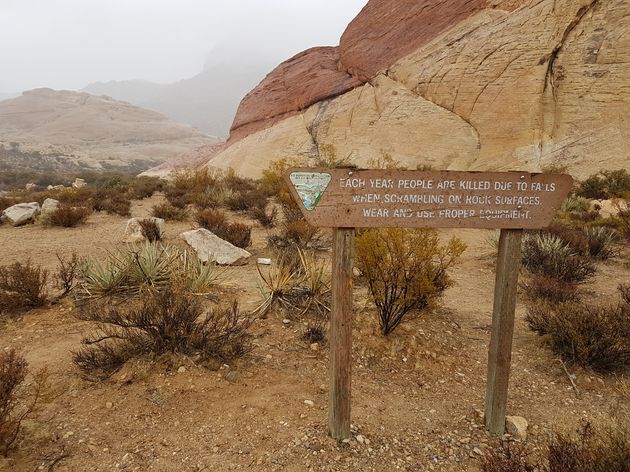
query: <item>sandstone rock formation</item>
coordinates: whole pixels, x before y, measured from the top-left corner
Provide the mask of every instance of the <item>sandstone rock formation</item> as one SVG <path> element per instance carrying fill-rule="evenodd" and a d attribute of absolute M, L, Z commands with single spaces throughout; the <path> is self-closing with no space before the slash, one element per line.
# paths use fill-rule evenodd
<path fill-rule="evenodd" d="M 225 142 L 220 141 L 215 144 L 205 145 L 176 156 L 157 166 L 149 169 L 141 173 L 140 176 L 167 178 L 171 176 L 174 172 L 197 168 L 207 163 L 225 148 Z"/>
<path fill-rule="evenodd" d="M 255 177 L 274 159 L 293 158 L 307 164 L 322 158 L 349 159 L 361 165 L 388 155 L 412 168 L 427 164 L 440 169 L 505 170 L 518 169 L 536 171 L 549 164 L 566 165 L 571 173 L 581 178 L 602 168 L 628 167 L 627 147 L 630 141 L 630 4 L 625 0 L 420 0 L 371 0 L 343 34 L 339 48 L 316 48 L 301 54 L 280 65 L 242 100 L 226 148 L 212 159 L 209 165 L 221 168 L 232 167 L 243 175 Z"/>
<path fill-rule="evenodd" d="M 187 242 L 193 249 L 202 262 L 214 262 L 219 265 L 230 265 L 234 266 L 247 264 L 251 254 L 243 249 L 237 247 L 213 234 L 210 230 L 202 229 L 193 230 L 180 234 L 181 238 Z"/>
<path fill-rule="evenodd" d="M 102 96 L 98 97 L 84 93 L 46 89 L 37 89 L 23 93 L 20 97 L 0 102 L 0 164 L 4 169 L 35 170 L 79 170 L 83 169 L 132 170 L 142 171 L 199 146 L 217 143 L 218 139 L 203 134 L 189 126 L 170 122 L 163 115 Z"/>
<path fill-rule="evenodd" d="M 50 198 L 46 198 L 42 204 L 41 209 L 41 215 L 42 217 L 46 217 L 57 210 L 59 207 L 60 203 L 58 200 Z"/>

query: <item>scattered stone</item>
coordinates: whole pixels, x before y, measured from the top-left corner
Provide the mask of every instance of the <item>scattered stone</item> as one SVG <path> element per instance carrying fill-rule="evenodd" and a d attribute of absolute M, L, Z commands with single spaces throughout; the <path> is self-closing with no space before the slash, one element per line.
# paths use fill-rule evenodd
<path fill-rule="evenodd" d="M 480 448 L 476 447 L 473 448 L 473 453 L 479 456 L 483 456 L 484 454 L 484 453 Z"/>
<path fill-rule="evenodd" d="M 87 182 L 83 179 L 79 178 L 76 178 L 72 185 L 73 188 L 78 189 L 83 188 L 87 186 Z"/>
<path fill-rule="evenodd" d="M 262 265 L 272 265 L 272 260 L 269 258 L 258 258 L 257 263 L 257 264 Z"/>
<path fill-rule="evenodd" d="M 200 228 L 200 229 L 189 231 L 181 234 L 180 237 L 186 241 L 193 249 L 197 254 L 200 260 L 204 262 L 209 262 L 213 261 L 220 265 L 246 265 L 251 255 L 249 252 L 237 247 L 226 241 L 218 237 L 210 231 L 206 229 Z"/>
<path fill-rule="evenodd" d="M 356 436 L 356 439 L 359 444 L 364 444 L 365 440 L 365 438 L 361 435 L 360 434 Z"/>
<path fill-rule="evenodd" d="M 53 212 L 58 208 L 60 203 L 58 200 L 50 198 L 46 198 L 43 203 L 41 209 L 41 216 L 45 216 Z"/>
<path fill-rule="evenodd" d="M 528 423 L 526 419 L 522 417 L 516 416 L 506 416 L 506 431 L 512 436 L 517 439 L 524 440 L 527 438 Z"/>
<path fill-rule="evenodd" d="M 164 235 L 164 229 L 165 223 L 164 219 L 153 217 L 149 217 L 145 218 L 132 218 L 128 220 L 125 231 L 124 236 L 124 241 L 129 243 L 140 242 L 147 240 L 142 233 L 142 229 L 139 221 L 146 220 L 150 220 L 154 222 L 158 227 L 161 234 Z"/>
<path fill-rule="evenodd" d="M 311 407 L 314 407 L 315 404 L 314 403 L 312 400 L 304 400 L 304 404 Z"/>
<path fill-rule="evenodd" d="M 37 186 L 37 184 L 33 183 L 28 183 L 25 185 L 25 189 L 28 191 L 35 189 Z"/>
<path fill-rule="evenodd" d="M 313 351 L 319 351 L 319 343 L 314 343 L 310 344 L 310 349 Z"/>
<path fill-rule="evenodd" d="M 13 226 L 19 226 L 33 222 L 35 217 L 39 215 L 41 211 L 39 204 L 36 201 L 31 203 L 23 203 L 17 204 L 5 209 L 2 213 L 2 219 L 8 221 Z"/>
<path fill-rule="evenodd" d="M 290 324 L 291 321 L 290 320 L 285 318 L 285 320 L 284 318 L 282 322 L 284 323 L 283 324 L 287 325 Z"/>
<path fill-rule="evenodd" d="M 185 373 L 187 369 L 186 368 L 185 366 L 180 366 L 178 369 L 178 373 Z"/>
<path fill-rule="evenodd" d="M 112 409 L 113 407 L 113 403 L 111 402 L 106 402 L 106 405 L 105 405 L 107 409 Z"/>
<path fill-rule="evenodd" d="M 237 372 L 235 371 L 228 371 L 223 376 L 225 380 L 231 383 L 235 383 L 237 381 L 239 376 Z"/>

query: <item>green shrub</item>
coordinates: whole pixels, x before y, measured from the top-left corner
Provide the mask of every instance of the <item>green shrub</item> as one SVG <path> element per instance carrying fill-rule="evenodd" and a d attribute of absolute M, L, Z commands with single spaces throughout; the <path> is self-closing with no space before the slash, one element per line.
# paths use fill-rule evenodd
<path fill-rule="evenodd" d="M 388 335 L 399 325 L 410 311 L 416 309 L 424 309 L 430 306 L 451 283 L 447 273 L 464 251 L 466 246 L 457 238 L 453 238 L 445 245 L 441 245 L 437 232 L 430 230 L 411 230 L 395 228 L 391 229 L 367 230 L 358 235 L 356 239 L 356 264 L 367 281 L 371 298 L 377 309 L 382 335 Z"/>
<path fill-rule="evenodd" d="M 576 195 L 587 198 L 600 200 L 605 199 L 619 198 L 624 196 L 624 194 L 630 192 L 630 173 L 625 169 L 617 170 L 603 170 L 589 177 L 584 181 L 579 184 Z"/>
<path fill-rule="evenodd" d="M 525 269 L 533 274 L 540 274 L 559 279 L 569 283 L 575 283 L 582 282 L 594 275 L 595 267 L 587 258 L 580 256 L 561 238 L 551 234 L 543 233 L 541 234 L 527 234 L 523 242 L 522 262 Z"/>
<path fill-rule="evenodd" d="M 131 303 L 123 307 L 117 305 L 107 308 L 91 306 L 80 311 L 79 319 L 96 322 L 99 326 L 93 335 L 83 339 L 84 348 L 74 353 L 73 360 L 84 371 L 100 374 L 105 377 L 111 374 L 129 359 L 148 354 L 157 356 L 168 353 L 200 357 L 202 361 L 214 360 L 222 363 L 229 362 L 247 353 L 251 348 L 251 336 L 248 330 L 252 319 L 239 311 L 236 302 L 230 307 L 205 313 L 199 299 L 179 289 L 168 286 L 161 291 L 144 293 L 138 303 Z"/>
<path fill-rule="evenodd" d="M 563 201 L 561 207 L 561 211 L 566 212 L 585 212 L 589 211 L 591 207 L 590 200 L 586 198 L 572 195 Z"/>

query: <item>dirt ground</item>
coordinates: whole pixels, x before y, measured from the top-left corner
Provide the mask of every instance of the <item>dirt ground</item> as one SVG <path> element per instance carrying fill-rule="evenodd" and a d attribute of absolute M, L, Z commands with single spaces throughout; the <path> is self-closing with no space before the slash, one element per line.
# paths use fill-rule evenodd
<path fill-rule="evenodd" d="M 300 321 L 284 322 L 281 313 L 255 322 L 255 349 L 248 358 L 214 372 L 198 367 L 189 359 L 131 362 L 108 381 L 94 382 L 83 378 L 70 359 L 90 325 L 74 318 L 70 301 L 33 312 L 0 327 L 0 348 L 20 348 L 34 370 L 47 366 L 56 396 L 26 422 L 19 446 L 7 459 L 0 459 L 0 471 L 214 471 L 241 470 L 264 471 L 476 471 L 491 440 L 482 423 L 494 276 L 491 231 L 444 231 L 445 237 L 456 233 L 468 246 L 461 263 L 452 272 L 456 284 L 446 292 L 440 309 L 412 318 L 387 339 L 379 335 L 373 309 L 368 305 L 364 286 L 356 286 L 353 359 L 353 440 L 341 444 L 327 437 L 327 349 L 312 350 L 300 337 L 305 325 Z M 539 451 L 552 430 L 577 427 L 582 418 L 597 416 L 630 401 L 628 382 L 622 377 L 601 377 L 589 371 L 570 369 L 576 377 L 578 397 L 561 364 L 524 322 L 524 306 L 518 303 L 507 414 L 525 417 L 529 422 L 528 444 Z M 86 225 L 73 229 L 0 226 L 1 264 L 30 259 L 53 271 L 56 266 L 56 253 L 98 256 L 121 244 L 126 218 L 93 214 Z M 616 298 L 616 285 L 630 282 L 630 252 L 626 247 L 620 257 L 598 265 L 598 276 L 586 287 L 592 298 L 607 302 Z M 250 310 L 262 302 L 254 263 L 242 267 L 225 269 L 224 280 L 230 295 L 239 299 L 243 310 Z M 265 249 L 267 229 L 254 228 L 253 259 L 270 253 Z M 192 223 L 167 223 L 167 238 L 174 242 Z M 160 196 L 134 204 L 133 216 L 145 216 Z"/>

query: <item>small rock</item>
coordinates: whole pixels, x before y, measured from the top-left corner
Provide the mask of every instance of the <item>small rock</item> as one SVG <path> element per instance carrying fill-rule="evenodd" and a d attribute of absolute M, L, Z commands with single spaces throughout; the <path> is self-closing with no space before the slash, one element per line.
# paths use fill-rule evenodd
<path fill-rule="evenodd" d="M 257 264 L 262 265 L 272 265 L 272 260 L 269 258 L 258 258 L 257 260 Z"/>
<path fill-rule="evenodd" d="M 72 185 L 73 188 L 78 189 L 83 188 L 87 186 L 87 184 L 85 180 L 80 178 L 76 178 Z"/>
<path fill-rule="evenodd" d="M 239 376 L 238 377 L 238 373 L 235 371 L 229 371 L 224 374 L 224 379 L 231 383 L 233 383 L 237 381 Z"/>
<path fill-rule="evenodd" d="M 288 319 L 283 319 L 283 324 L 288 325 L 286 324 L 290 324 L 291 321 Z"/>
<path fill-rule="evenodd" d="M 111 402 L 106 402 L 106 405 L 105 405 L 107 409 L 112 409 L 113 407 L 113 403 Z"/>
<path fill-rule="evenodd" d="M 314 402 L 311 400 L 304 400 L 304 404 L 311 407 L 314 407 Z"/>
<path fill-rule="evenodd" d="M 178 373 L 185 373 L 186 371 L 186 367 L 184 366 L 180 366 L 178 369 Z"/>
<path fill-rule="evenodd" d="M 473 450 L 473 453 L 477 455 L 482 456 L 484 455 L 484 452 L 480 449 L 477 447 L 476 446 Z"/>
<path fill-rule="evenodd" d="M 310 349 L 313 351 L 319 351 L 319 343 L 314 343 L 310 344 Z"/>
<path fill-rule="evenodd" d="M 361 444 L 364 444 L 365 440 L 365 438 L 361 435 L 357 435 L 356 438 L 357 442 Z"/>
<path fill-rule="evenodd" d="M 527 436 L 528 423 L 526 419 L 522 417 L 516 416 L 506 416 L 506 431 L 512 436 L 517 439 L 526 440 Z"/>

